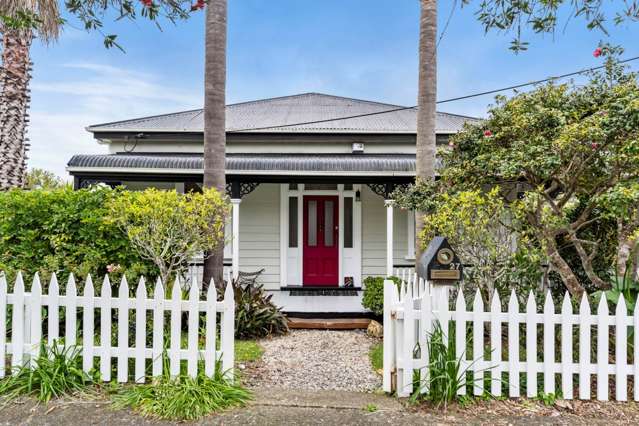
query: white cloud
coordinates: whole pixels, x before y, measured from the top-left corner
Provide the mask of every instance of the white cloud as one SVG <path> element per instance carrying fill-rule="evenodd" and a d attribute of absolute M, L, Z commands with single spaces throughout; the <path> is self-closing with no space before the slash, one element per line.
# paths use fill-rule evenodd
<path fill-rule="evenodd" d="M 31 85 L 32 95 L 31 121 L 28 133 L 31 143 L 29 167 L 44 168 L 64 177 L 68 176 L 65 170 L 66 163 L 72 155 L 80 153 L 97 153 L 106 152 L 106 148 L 99 145 L 85 129 L 87 125 L 193 108 L 202 106 L 201 95 L 161 80 L 157 75 L 106 65 L 87 63 L 62 64 L 59 69 L 66 71 L 53 78 L 49 72 L 47 78 L 33 81 Z"/>

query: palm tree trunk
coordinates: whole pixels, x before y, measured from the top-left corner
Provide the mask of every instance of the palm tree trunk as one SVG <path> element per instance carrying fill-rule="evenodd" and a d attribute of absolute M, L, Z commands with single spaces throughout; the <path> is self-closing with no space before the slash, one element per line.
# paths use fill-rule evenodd
<path fill-rule="evenodd" d="M 205 62 L 204 122 L 204 178 L 203 182 L 205 188 L 215 188 L 223 194 L 225 193 L 226 180 L 225 175 L 225 147 L 226 137 L 225 120 L 226 60 L 227 28 L 227 0 L 209 0 L 206 15 Z M 217 284 L 223 281 L 223 244 L 213 252 L 206 255 L 204 262 L 204 281 L 203 286 L 205 289 L 212 278 Z"/>
<path fill-rule="evenodd" d="M 435 132 L 436 126 L 437 60 L 436 48 L 437 28 L 437 0 L 421 0 L 419 51 L 418 102 L 417 123 L 416 154 L 416 178 L 425 181 L 434 180 L 435 170 L 436 136 Z M 416 261 L 418 262 L 423 250 L 419 237 L 423 228 L 423 212 L 416 212 Z"/>
<path fill-rule="evenodd" d="M 6 190 L 17 187 L 23 187 L 25 183 L 28 145 L 25 137 L 28 119 L 28 111 L 30 100 L 30 96 L 28 87 L 31 76 L 30 46 L 33 38 L 32 30 L 24 30 L 4 29 L 3 36 L 2 67 L 0 71 L 0 160 L 0 190 Z"/>

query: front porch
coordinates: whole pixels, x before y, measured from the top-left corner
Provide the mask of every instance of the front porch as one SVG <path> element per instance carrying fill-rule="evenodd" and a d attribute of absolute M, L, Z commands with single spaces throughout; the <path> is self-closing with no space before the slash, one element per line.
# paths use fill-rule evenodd
<path fill-rule="evenodd" d="M 229 273 L 236 278 L 241 271 L 250 272 L 264 270 L 259 280 L 273 296 L 273 300 L 287 312 L 300 313 L 355 313 L 364 311 L 361 303 L 362 283 L 367 276 L 391 276 L 395 268 L 412 266 L 414 262 L 415 225 L 413 213 L 395 207 L 391 195 L 394 190 L 413 181 L 414 156 L 360 156 L 305 156 L 296 160 L 294 171 L 290 163 L 270 165 L 270 169 L 251 173 L 234 173 L 230 169 L 227 175 L 227 192 L 231 200 L 232 212 L 226 231 L 225 258 Z M 77 188 L 98 181 L 139 189 L 150 186 L 186 191 L 197 189 L 201 184 L 201 176 L 171 173 L 166 169 L 163 174 L 119 173 L 100 174 L 74 173 Z M 193 280 L 201 277 L 195 264 L 190 273 Z"/>

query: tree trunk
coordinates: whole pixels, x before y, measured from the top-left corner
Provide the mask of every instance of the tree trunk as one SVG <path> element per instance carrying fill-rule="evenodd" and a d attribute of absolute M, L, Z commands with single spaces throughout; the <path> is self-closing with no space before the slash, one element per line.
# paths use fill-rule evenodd
<path fill-rule="evenodd" d="M 205 188 L 216 188 L 221 194 L 225 193 L 226 180 L 225 175 L 225 139 L 226 135 L 225 120 L 226 60 L 227 26 L 227 0 L 209 0 L 206 13 L 205 68 L 204 119 L 204 178 L 203 182 Z M 223 279 L 223 245 L 221 244 L 216 250 L 205 257 L 203 274 L 204 278 L 203 287 L 207 287 L 212 278 L 217 283 L 221 283 Z"/>
<path fill-rule="evenodd" d="M 435 131 L 436 127 L 437 59 L 436 45 L 437 31 L 437 0 L 421 0 L 419 51 L 418 101 L 417 122 L 416 153 L 416 178 L 425 181 L 434 180 L 435 172 L 436 136 Z M 416 211 L 416 230 L 415 234 L 416 240 L 416 263 L 420 258 L 423 250 L 419 236 L 423 228 L 423 212 Z"/>
<path fill-rule="evenodd" d="M 2 67 L 0 71 L 0 159 L 0 190 L 23 187 L 26 179 L 26 165 L 28 146 L 25 136 L 28 119 L 28 109 L 30 101 L 30 96 L 28 87 L 31 76 L 30 47 L 33 36 L 32 30 L 17 30 L 7 29 L 3 33 Z"/>
<path fill-rule="evenodd" d="M 546 253 L 551 263 L 553 268 L 560 276 L 564 284 L 571 295 L 576 300 L 580 300 L 585 290 L 568 264 L 559 253 L 553 237 L 551 237 L 546 239 L 547 246 Z"/>

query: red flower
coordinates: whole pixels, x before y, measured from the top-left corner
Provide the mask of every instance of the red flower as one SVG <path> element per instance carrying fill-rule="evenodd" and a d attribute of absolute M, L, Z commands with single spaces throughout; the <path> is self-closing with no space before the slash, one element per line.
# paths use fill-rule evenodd
<path fill-rule="evenodd" d="M 143 4 L 144 6 L 148 7 L 152 7 L 153 5 L 153 0 L 140 0 Z"/>
<path fill-rule="evenodd" d="M 206 5 L 206 4 L 205 0 L 197 0 L 197 2 L 191 6 L 191 11 L 195 11 L 203 9 Z"/>
<path fill-rule="evenodd" d="M 593 53 L 593 56 L 596 58 L 600 57 L 602 54 L 603 53 L 602 48 L 599 47 L 595 49 Z"/>
<path fill-rule="evenodd" d="M 591 146 L 592 150 L 596 150 L 599 146 L 599 144 L 595 142 L 591 143 Z"/>
<path fill-rule="evenodd" d="M 490 137 L 494 135 L 493 134 L 490 130 L 485 130 L 484 132 L 484 136 L 486 137 Z"/>

